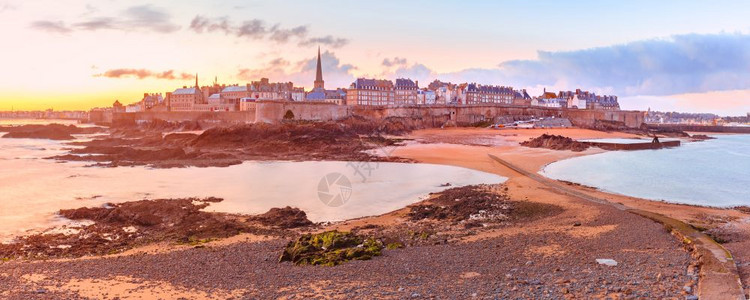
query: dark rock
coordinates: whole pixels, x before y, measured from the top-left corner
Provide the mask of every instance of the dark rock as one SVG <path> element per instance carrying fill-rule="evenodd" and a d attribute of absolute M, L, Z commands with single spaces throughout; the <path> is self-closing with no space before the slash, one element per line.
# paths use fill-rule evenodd
<path fill-rule="evenodd" d="M 271 208 L 268 212 L 251 218 L 251 219 L 259 222 L 264 225 L 276 227 L 285 229 L 303 227 L 312 225 L 313 223 L 307 218 L 306 213 L 298 208 L 293 208 L 288 206 L 283 208 Z"/>

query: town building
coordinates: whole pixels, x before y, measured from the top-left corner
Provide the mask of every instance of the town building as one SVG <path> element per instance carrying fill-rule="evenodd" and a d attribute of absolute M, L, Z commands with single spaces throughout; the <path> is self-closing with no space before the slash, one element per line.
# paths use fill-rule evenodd
<path fill-rule="evenodd" d="M 346 91 L 346 105 L 355 106 L 377 106 L 394 105 L 394 86 L 392 81 L 388 80 L 357 78 Z"/>
<path fill-rule="evenodd" d="M 433 91 L 434 91 L 436 99 L 435 100 L 435 104 L 454 104 L 458 102 L 458 95 L 456 85 L 452 83 L 439 81 L 440 80 L 435 80 L 428 85 L 427 89 Z"/>
<path fill-rule="evenodd" d="M 158 106 L 163 106 L 164 104 L 164 99 L 160 93 L 144 93 L 144 97 L 142 98 L 141 103 L 143 104 L 144 110 L 150 110 Z"/>
<path fill-rule="evenodd" d="M 510 87 L 487 85 L 482 85 L 474 83 L 466 85 L 462 90 L 462 94 L 465 99 L 464 104 L 472 105 L 473 104 L 512 104 L 515 97 L 515 91 Z"/>
<path fill-rule="evenodd" d="M 220 94 L 220 99 L 224 99 L 226 101 L 235 101 L 239 102 L 239 99 L 246 97 L 250 97 L 250 92 L 247 85 L 230 85 L 232 86 L 227 86 L 220 91 L 219 96 Z"/>
<path fill-rule="evenodd" d="M 201 91 L 198 84 L 198 77 L 196 74 L 195 86 L 190 88 L 184 86 L 175 90 L 174 92 L 168 94 L 168 105 L 170 111 L 193 111 L 196 103 L 204 103 L 203 93 Z"/>
<path fill-rule="evenodd" d="M 116 113 L 121 112 L 125 112 L 125 106 L 123 106 L 119 100 L 117 100 L 113 103 L 112 110 L 112 111 Z"/>
<path fill-rule="evenodd" d="M 292 82 L 271 83 L 268 78 L 261 78 L 261 81 L 254 81 L 247 85 L 250 98 L 254 98 L 257 100 L 266 100 L 289 101 L 303 101 L 304 97 L 304 89 L 300 87 L 294 87 Z"/>
<path fill-rule="evenodd" d="M 620 108 L 617 96 L 611 95 L 597 95 L 592 92 L 576 89 L 576 92 L 568 91 L 562 91 L 558 93 L 558 98 L 564 98 L 569 100 L 567 107 L 571 108 L 601 110 L 619 110 Z"/>
<path fill-rule="evenodd" d="M 435 105 L 436 103 L 436 92 L 428 89 L 419 89 L 421 90 L 417 90 L 417 104 L 420 105 Z"/>
<path fill-rule="evenodd" d="M 144 111 L 143 102 L 136 102 L 138 103 L 133 103 L 125 106 L 125 112 L 130 113 L 139 112 Z"/>
<path fill-rule="evenodd" d="M 525 89 L 523 89 L 519 91 L 514 91 L 514 97 L 512 103 L 513 105 L 524 106 L 530 106 L 531 104 L 532 98 L 527 92 Z"/>
<path fill-rule="evenodd" d="M 400 106 L 417 104 L 418 89 L 418 82 L 415 82 L 410 79 L 399 78 L 395 80 L 394 93 L 394 104 Z"/>
<path fill-rule="evenodd" d="M 558 96 L 559 95 L 553 92 L 547 92 L 545 87 L 542 95 L 538 97 L 533 99 L 530 103 L 531 106 L 538 106 L 552 108 L 562 108 L 567 107 L 567 98 L 562 97 L 562 95 Z"/>

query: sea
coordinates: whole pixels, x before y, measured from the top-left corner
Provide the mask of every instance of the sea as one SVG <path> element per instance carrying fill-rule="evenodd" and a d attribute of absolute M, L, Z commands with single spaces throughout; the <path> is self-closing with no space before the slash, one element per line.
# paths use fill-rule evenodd
<path fill-rule="evenodd" d="M 547 165 L 540 173 L 550 178 L 569 181 L 598 188 L 608 192 L 653 200 L 696 205 L 721 207 L 750 206 L 750 135 L 714 135 L 715 139 L 696 142 L 683 142 L 681 146 L 667 149 L 630 151 L 611 151 L 598 154 L 567 159 Z"/>
<path fill-rule="evenodd" d="M 142 166 L 109 168 L 89 166 L 87 162 L 61 162 L 45 158 L 65 153 L 72 147 L 64 141 L 0 138 L 0 241 L 9 241 L 14 236 L 31 233 L 54 226 L 68 225 L 71 221 L 58 216 L 56 212 L 62 209 L 101 206 L 105 204 L 148 199 L 195 197 L 224 197 L 224 202 L 211 204 L 206 210 L 232 213 L 253 214 L 263 213 L 274 207 L 296 206 L 307 213 L 309 219 L 316 222 L 343 220 L 386 213 L 419 201 L 429 194 L 456 186 L 501 183 L 508 179 L 497 175 L 453 166 L 425 164 L 322 161 L 289 162 L 285 161 L 251 161 L 228 167 L 154 169 Z M 71 124 L 75 122 L 28 120 L 0 120 L 1 125 L 60 123 Z M 77 135 L 77 140 L 92 139 L 91 135 Z"/>

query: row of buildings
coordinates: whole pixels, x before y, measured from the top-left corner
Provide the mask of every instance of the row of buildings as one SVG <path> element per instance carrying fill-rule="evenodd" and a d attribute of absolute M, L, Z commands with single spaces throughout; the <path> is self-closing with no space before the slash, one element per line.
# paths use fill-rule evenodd
<path fill-rule="evenodd" d="M 545 89 L 542 95 L 531 100 L 531 106 L 538 106 L 558 108 L 592 109 L 597 110 L 619 110 L 620 108 L 617 96 L 609 95 L 598 95 L 592 92 L 576 89 L 576 91 L 559 91 L 558 93 L 548 92 Z"/>
<path fill-rule="evenodd" d="M 56 111 L 52 109 L 48 109 L 43 111 L 19 111 L 15 110 L 11 111 L 0 111 L 0 119 L 60 119 L 79 120 L 88 119 L 88 111 Z"/>
<path fill-rule="evenodd" d="M 125 106 L 116 101 L 114 111 L 135 112 L 148 110 L 157 111 L 238 111 L 250 110 L 256 101 L 264 100 L 326 102 L 352 106 L 399 106 L 422 105 L 463 105 L 498 104 L 524 106 L 536 106 L 575 109 L 620 110 L 617 96 L 601 95 L 578 89 L 574 91 L 562 91 L 555 93 L 545 91 L 541 96 L 531 97 L 525 89 L 517 90 L 512 87 L 466 83 L 457 84 L 435 80 L 426 87 L 420 88 L 418 81 L 404 78 L 394 80 L 358 78 L 347 89 L 326 90 L 321 65 L 320 49 L 318 49 L 316 76 L 313 89 L 307 93 L 302 87 L 295 87 L 292 82 L 272 83 L 266 78 L 243 85 L 219 85 L 215 79 L 213 85 L 199 87 L 197 73 L 195 85 L 191 87 L 184 86 L 168 93 L 163 97 L 159 94 L 145 94 L 141 101 Z"/>

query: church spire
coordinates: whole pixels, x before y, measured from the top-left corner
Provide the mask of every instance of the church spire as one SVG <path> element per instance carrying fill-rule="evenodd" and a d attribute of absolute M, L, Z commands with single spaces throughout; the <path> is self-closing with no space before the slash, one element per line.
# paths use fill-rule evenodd
<path fill-rule="evenodd" d="M 318 49 L 317 65 L 316 72 L 316 78 L 314 84 L 314 88 L 317 88 L 324 89 L 324 81 L 322 76 L 321 57 L 320 50 L 320 46 Z"/>

